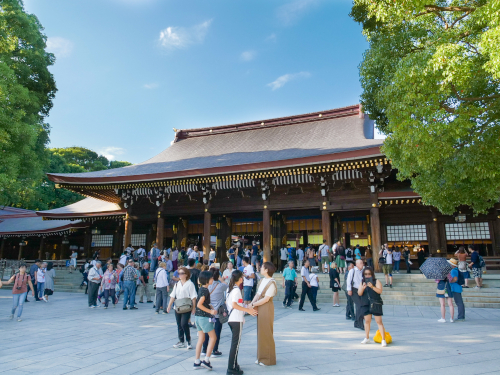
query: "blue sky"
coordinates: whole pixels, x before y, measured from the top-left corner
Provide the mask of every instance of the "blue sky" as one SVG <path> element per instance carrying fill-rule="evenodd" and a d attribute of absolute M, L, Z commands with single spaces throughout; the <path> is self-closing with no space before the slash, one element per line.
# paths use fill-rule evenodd
<path fill-rule="evenodd" d="M 348 0 L 188 0 L 25 0 L 25 10 L 36 15 L 44 27 L 50 51 L 55 53 L 57 60 L 51 70 L 55 76 L 58 92 L 48 121 L 52 127 L 50 147 L 84 146 L 117 160 L 125 160 L 136 163 L 146 160 L 168 147 L 174 136 L 173 128 L 182 129 L 229 124 L 324 110 L 358 103 L 360 92 L 358 67 L 367 44 L 358 25 L 348 15 L 352 2 Z"/>

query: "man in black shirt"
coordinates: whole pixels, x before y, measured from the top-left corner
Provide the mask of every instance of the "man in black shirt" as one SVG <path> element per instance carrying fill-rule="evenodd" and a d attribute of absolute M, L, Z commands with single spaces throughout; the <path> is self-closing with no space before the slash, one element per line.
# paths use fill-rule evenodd
<path fill-rule="evenodd" d="M 199 290 L 199 286 L 198 279 L 201 271 L 194 267 L 196 262 L 194 258 L 193 260 L 192 258 L 188 260 L 188 268 L 191 274 L 190 279 L 193 283 L 195 287 L 197 294 Z"/>

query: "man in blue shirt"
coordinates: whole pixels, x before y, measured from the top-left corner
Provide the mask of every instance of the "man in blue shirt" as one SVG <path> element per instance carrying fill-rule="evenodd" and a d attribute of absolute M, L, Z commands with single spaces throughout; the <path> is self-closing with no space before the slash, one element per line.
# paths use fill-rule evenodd
<path fill-rule="evenodd" d="M 471 261 L 470 266 L 472 269 L 473 275 L 475 279 L 476 284 L 475 288 L 479 289 L 480 288 L 482 287 L 482 270 L 479 253 L 474 247 L 473 245 L 469 245 L 469 250 L 471 253 Z"/>
<path fill-rule="evenodd" d="M 465 309 L 462 297 L 462 288 L 461 284 L 465 281 L 459 279 L 463 277 L 457 268 L 458 264 L 458 260 L 453 258 L 447 261 L 453 268 L 450 273 L 451 273 L 452 280 L 450 281 L 450 285 L 454 300 L 457 306 L 458 312 L 458 316 L 456 320 L 457 322 L 465 320 Z M 451 321 L 453 321 L 453 317 L 451 317 Z"/>
<path fill-rule="evenodd" d="M 234 246 L 231 246 L 228 251 L 228 255 L 229 259 L 233 264 L 234 267 L 235 265 L 235 251 Z"/>
<path fill-rule="evenodd" d="M 283 302 L 283 306 L 290 309 L 293 301 L 294 289 L 295 284 L 296 286 L 296 276 L 297 278 L 296 272 L 294 268 L 294 263 L 292 260 L 288 263 L 289 267 L 284 270 L 283 275 L 283 288 L 285 288 L 285 298 Z"/>

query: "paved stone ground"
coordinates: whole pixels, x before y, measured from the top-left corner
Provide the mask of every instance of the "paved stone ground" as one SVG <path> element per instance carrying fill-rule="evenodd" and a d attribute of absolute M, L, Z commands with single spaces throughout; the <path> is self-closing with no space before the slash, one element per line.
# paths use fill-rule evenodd
<path fill-rule="evenodd" d="M 384 321 L 386 329 L 393 335 L 394 342 L 384 349 L 378 344 L 360 345 L 364 333 L 354 329 L 351 321 L 345 321 L 344 308 L 335 308 L 325 304 L 320 312 L 313 313 L 310 305 L 306 305 L 307 312 L 287 310 L 276 304 L 275 335 L 278 365 L 271 367 L 261 367 L 254 364 L 256 349 L 256 322 L 254 318 L 247 318 L 239 356 L 240 365 L 246 374 L 299 374 L 303 375 L 344 373 L 354 375 L 376 372 L 382 374 L 500 374 L 500 309 L 470 309 L 466 311 L 467 322 L 442 324 L 437 322 L 439 311 L 436 307 L 384 306 Z M 88 309 L 85 294 L 56 293 L 50 303 L 32 302 L 25 304 L 22 322 L 8 320 L 12 301 L 9 290 L 0 290 L 0 374 L 16 375 L 101 374 L 176 374 L 193 373 L 194 351 L 172 349 L 172 345 L 178 341 L 174 315 L 155 315 L 151 304 L 139 304 L 139 311 L 123 311 L 120 307 L 105 309 Z M 222 335 L 220 349 L 225 355 L 212 361 L 215 374 L 225 374 L 230 340 L 228 328 L 225 324 Z M 377 328 L 372 325 L 372 337 Z"/>

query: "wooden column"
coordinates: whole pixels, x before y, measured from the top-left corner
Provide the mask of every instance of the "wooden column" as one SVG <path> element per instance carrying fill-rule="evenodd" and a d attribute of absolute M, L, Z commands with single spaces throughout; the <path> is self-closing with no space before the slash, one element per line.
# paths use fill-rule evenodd
<path fill-rule="evenodd" d="M 331 248 L 332 244 L 331 231 L 331 217 L 330 213 L 326 209 L 322 209 L 322 226 L 323 240 L 327 240 L 327 245 Z"/>
<path fill-rule="evenodd" d="M 440 240 L 439 225 L 437 216 L 437 212 L 433 211 L 432 210 L 431 215 L 432 219 L 430 223 L 430 233 L 429 250 L 430 254 L 437 254 L 437 250 L 440 250 L 440 253 L 445 254 L 446 254 L 446 249 L 440 249 Z"/>
<path fill-rule="evenodd" d="M 204 256 L 204 259 L 208 259 L 210 250 L 211 243 L 210 239 L 211 235 L 211 214 L 208 209 L 209 208 L 205 208 L 204 216 L 203 237 L 202 243 Z"/>
<path fill-rule="evenodd" d="M 0 259 L 3 259 L 4 252 L 5 246 L 5 238 L 2 238 L 1 244 L 0 247 Z"/>
<path fill-rule="evenodd" d="M 43 237 L 41 237 L 39 249 L 38 254 L 38 259 L 43 259 L 43 253 L 45 238 Z"/>
<path fill-rule="evenodd" d="M 91 229 L 90 227 L 85 230 L 84 245 L 84 249 L 85 257 L 87 258 L 91 258 L 92 254 L 91 255 L 92 237 Z M 44 258 L 39 258 L 42 259 Z"/>
<path fill-rule="evenodd" d="M 226 253 L 231 243 L 231 237 L 232 225 L 231 218 L 225 215 L 217 217 L 216 222 L 216 252 L 217 262 L 221 263 L 229 260 Z"/>
<path fill-rule="evenodd" d="M 22 253 L 24 246 L 19 245 L 18 260 L 21 260 L 22 254 Z M 22 242 L 23 242 L 21 238 L 20 244 Z"/>
<path fill-rule="evenodd" d="M 272 242 L 271 253 L 271 260 L 279 269 L 280 263 L 280 250 L 283 245 L 283 241 L 286 241 L 287 227 L 286 229 L 285 217 L 278 212 L 272 216 L 271 231 L 271 238 Z"/>
<path fill-rule="evenodd" d="M 375 270 L 379 269 L 378 268 L 378 264 L 379 252 L 381 248 L 381 239 L 380 222 L 380 218 L 378 202 L 378 198 L 377 194 L 371 194 L 371 198 L 372 206 L 370 209 L 370 220 L 371 236 L 372 250 L 374 266 Z"/>
<path fill-rule="evenodd" d="M 271 261 L 272 261 L 271 256 L 271 237 L 270 214 L 270 210 L 268 209 L 267 202 L 264 206 L 263 215 L 263 238 L 262 242 L 263 242 L 262 246 L 264 254 L 264 262 Z"/>
<path fill-rule="evenodd" d="M 165 224 L 164 222 L 164 218 L 161 217 L 161 213 L 159 211 L 158 214 L 157 224 L 156 237 L 156 241 L 157 245 L 160 250 L 163 250 L 164 242 L 164 228 Z"/>
<path fill-rule="evenodd" d="M 500 203 L 496 203 L 493 210 L 495 217 L 494 221 L 492 222 L 493 226 L 493 255 L 495 256 L 499 256 L 500 254 Z"/>
<path fill-rule="evenodd" d="M 132 228 L 132 223 L 131 219 L 128 217 L 128 213 L 127 216 L 125 220 L 125 237 L 123 247 L 123 249 L 124 251 L 131 242 Z"/>

